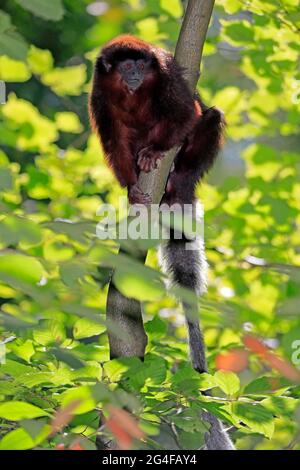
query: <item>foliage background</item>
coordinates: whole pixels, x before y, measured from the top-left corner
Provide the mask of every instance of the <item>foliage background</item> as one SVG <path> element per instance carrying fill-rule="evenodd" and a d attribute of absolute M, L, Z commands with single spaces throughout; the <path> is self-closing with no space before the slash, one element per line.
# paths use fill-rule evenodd
<path fill-rule="evenodd" d="M 299 302 L 300 298 L 300 242 L 299 123 L 300 94 L 299 53 L 300 12 L 298 0 L 217 0 L 205 47 L 200 88 L 204 102 L 223 108 L 228 123 L 227 140 L 223 153 L 211 175 L 197 190 L 204 204 L 207 254 L 211 269 L 208 293 L 201 303 L 201 319 L 207 345 L 211 375 L 201 378 L 188 366 L 185 325 L 176 302 L 165 293 L 153 249 L 148 256 L 148 270 L 130 258 L 116 256 L 113 244 L 100 242 L 95 236 L 96 211 L 105 201 L 118 205 L 118 197 L 123 194 L 104 164 L 101 149 L 90 131 L 87 118 L 87 94 L 90 88 L 92 65 L 100 46 L 119 33 L 129 32 L 173 50 L 178 35 L 183 8 L 180 0 L 112 0 L 92 3 L 88 0 L 2 0 L 0 15 L 0 79 L 6 83 L 7 103 L 0 105 L 0 294 L 1 306 L 0 347 L 6 350 L 6 361 L 0 366 L 0 449 L 57 448 L 93 448 L 98 424 L 98 410 L 104 406 L 109 428 L 122 448 L 198 448 L 203 444 L 204 426 L 198 416 L 203 406 L 222 418 L 232 429 L 232 437 L 239 449 L 268 449 L 299 448 L 299 378 L 293 370 L 291 382 L 290 362 L 300 363 L 294 341 L 300 340 Z M 109 361 L 104 313 L 109 269 L 117 266 L 116 281 L 120 290 L 143 301 L 149 343 L 144 365 L 135 359 Z M 245 330 L 261 338 L 285 360 L 280 366 L 264 352 L 260 355 L 245 353 Z M 232 351 L 235 372 L 216 371 L 216 363 L 224 367 L 224 352 Z M 212 388 L 214 398 L 199 397 L 199 389 Z M 124 404 L 132 414 L 120 412 Z"/>

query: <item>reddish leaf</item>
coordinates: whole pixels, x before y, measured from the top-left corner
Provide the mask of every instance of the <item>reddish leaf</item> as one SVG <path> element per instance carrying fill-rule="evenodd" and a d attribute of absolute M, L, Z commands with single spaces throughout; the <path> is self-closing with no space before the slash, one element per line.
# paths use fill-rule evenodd
<path fill-rule="evenodd" d="M 287 361 L 277 356 L 271 352 L 268 352 L 265 357 L 265 359 L 273 369 L 277 370 L 280 373 L 285 377 L 290 380 L 294 382 L 300 382 L 300 372 L 291 364 Z"/>
<path fill-rule="evenodd" d="M 109 418 L 106 422 L 107 427 L 108 427 L 114 436 L 117 442 L 119 449 L 124 450 L 130 450 L 132 445 L 133 439 L 131 435 L 125 430 L 123 428 L 116 420 L 115 418 Z"/>
<path fill-rule="evenodd" d="M 144 433 L 141 431 L 135 418 L 129 413 L 123 409 L 109 405 L 108 408 L 110 415 L 111 418 L 115 418 L 123 428 L 127 430 L 127 431 L 133 438 L 140 439 L 144 437 Z"/>
<path fill-rule="evenodd" d="M 70 445 L 68 449 L 71 450 L 84 450 L 84 449 L 80 444 L 79 442 L 74 442 L 74 443 Z"/>
<path fill-rule="evenodd" d="M 65 407 L 58 410 L 56 412 L 53 417 L 51 421 L 51 434 L 52 436 L 61 431 L 71 420 L 73 416 L 75 410 L 79 405 L 81 402 L 81 400 L 74 400 Z"/>
<path fill-rule="evenodd" d="M 251 335 L 246 335 L 243 340 L 244 344 L 253 352 L 261 357 L 261 359 L 267 362 L 270 367 L 278 371 L 281 375 L 294 382 L 300 382 L 300 373 L 292 364 L 276 355 L 263 344 L 260 340 L 256 338 Z"/>
<path fill-rule="evenodd" d="M 256 354 L 264 355 L 268 352 L 268 348 L 259 340 L 253 336 L 251 335 L 245 335 L 243 339 L 243 341 L 246 347 Z"/>
<path fill-rule="evenodd" d="M 216 358 L 216 365 L 217 369 L 220 369 L 235 372 L 240 372 L 246 368 L 248 364 L 248 352 L 244 350 L 240 349 L 233 349 L 225 353 L 219 354 Z"/>
<path fill-rule="evenodd" d="M 124 410 L 115 406 L 109 405 L 108 409 L 110 416 L 106 422 L 107 427 L 109 428 L 115 437 L 119 448 L 123 450 L 130 449 L 132 445 L 133 439 L 141 439 L 144 437 L 144 433 L 140 429 L 136 420 L 132 416 L 131 414 Z"/>
<path fill-rule="evenodd" d="M 65 445 L 62 443 L 58 444 L 55 446 L 56 451 L 57 450 L 65 450 Z"/>

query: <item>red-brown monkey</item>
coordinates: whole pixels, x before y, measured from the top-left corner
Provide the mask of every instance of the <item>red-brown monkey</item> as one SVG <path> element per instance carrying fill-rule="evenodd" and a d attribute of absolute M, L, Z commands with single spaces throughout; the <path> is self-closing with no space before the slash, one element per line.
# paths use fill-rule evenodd
<path fill-rule="evenodd" d="M 170 53 L 131 36 L 119 36 L 104 47 L 96 62 L 93 86 L 89 107 L 92 126 L 100 136 L 107 159 L 121 185 L 128 188 L 129 199 L 131 203 L 150 203 L 148 195 L 143 194 L 137 185 L 139 170 L 148 171 L 154 168 L 165 152 L 175 146 L 182 145 L 181 150 L 175 160 L 175 169 L 172 173 L 167 187 L 166 198 L 176 201 L 190 203 L 194 198 L 194 187 L 201 177 L 211 166 L 219 148 L 222 135 L 223 120 L 220 111 L 214 108 L 208 108 L 198 99 L 194 99 L 182 75 L 182 70 Z"/>
<path fill-rule="evenodd" d="M 196 184 L 212 165 L 221 145 L 224 123 L 222 113 L 215 108 L 209 108 L 197 97 L 193 97 L 183 77 L 182 69 L 176 62 L 171 53 L 128 35 L 124 35 L 113 40 L 104 47 L 96 62 L 92 90 L 89 102 L 90 119 L 93 128 L 100 136 L 106 157 L 120 184 L 128 189 L 129 203 L 151 203 L 149 195 L 143 193 L 137 184 L 140 171 L 150 172 L 167 151 L 176 145 L 181 147 L 174 161 L 174 168 L 169 177 L 163 201 L 167 203 L 194 204 L 195 200 L 194 192 Z M 162 247 L 164 263 L 174 282 L 197 293 L 205 289 L 205 259 L 203 247 L 199 245 L 198 251 L 185 249 L 186 239 L 177 239 L 173 238 Z M 204 345 L 198 321 L 187 317 L 191 357 L 194 368 L 201 373 L 207 371 Z M 206 438 L 206 449 L 233 449 L 232 445 L 220 422 L 207 412 L 204 417 L 211 424 L 211 429 Z"/>

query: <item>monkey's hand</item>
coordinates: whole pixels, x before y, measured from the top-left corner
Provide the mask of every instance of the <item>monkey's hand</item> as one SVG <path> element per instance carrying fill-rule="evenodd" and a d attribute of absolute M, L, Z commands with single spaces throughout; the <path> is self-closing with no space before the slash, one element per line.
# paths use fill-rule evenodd
<path fill-rule="evenodd" d="M 137 163 L 141 171 L 148 173 L 156 168 L 160 160 L 164 157 L 164 153 L 159 151 L 154 150 L 152 146 L 149 146 L 142 149 L 138 152 L 138 158 Z"/>
<path fill-rule="evenodd" d="M 212 108 L 208 108 L 203 114 L 201 119 L 203 123 L 208 126 L 218 125 L 225 124 L 225 119 L 223 111 L 216 107 L 210 107 Z"/>
<path fill-rule="evenodd" d="M 147 194 L 143 193 L 143 192 L 139 187 L 137 183 L 128 188 L 128 198 L 130 205 L 138 204 L 142 204 L 146 205 L 151 204 L 151 197 Z"/>

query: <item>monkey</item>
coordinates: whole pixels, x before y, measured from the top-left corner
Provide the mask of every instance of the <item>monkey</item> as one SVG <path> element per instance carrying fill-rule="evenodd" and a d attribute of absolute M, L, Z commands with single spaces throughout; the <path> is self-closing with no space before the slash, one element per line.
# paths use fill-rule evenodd
<path fill-rule="evenodd" d="M 222 112 L 214 107 L 208 108 L 198 95 L 193 96 L 184 78 L 184 72 L 170 52 L 130 35 L 123 35 L 117 37 L 104 46 L 95 63 L 92 88 L 89 98 L 89 113 L 91 126 L 100 138 L 106 159 L 121 186 L 127 188 L 129 204 L 151 204 L 151 198 L 138 187 L 138 178 L 140 171 L 149 172 L 157 167 L 166 152 L 174 147 L 180 148 L 175 158 L 173 168 L 169 175 L 162 202 L 170 206 L 175 203 L 196 205 L 195 186 L 212 166 L 222 145 L 225 122 Z M 172 233 L 168 241 L 160 246 L 160 258 L 163 269 L 167 271 L 174 284 L 191 290 L 198 295 L 205 291 L 205 277 L 206 263 L 203 245 L 199 243 L 196 250 L 186 250 L 186 236 L 178 240 Z M 200 373 L 207 372 L 204 342 L 199 323 L 189 315 L 189 305 L 184 303 L 189 340 L 191 361 L 194 369 Z M 234 449 L 230 439 L 219 420 L 208 412 L 203 412 L 203 417 L 210 425 L 210 431 L 205 435 L 206 449 Z"/>

